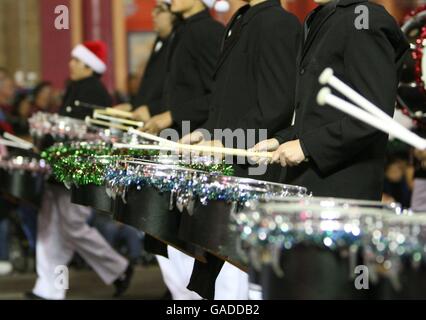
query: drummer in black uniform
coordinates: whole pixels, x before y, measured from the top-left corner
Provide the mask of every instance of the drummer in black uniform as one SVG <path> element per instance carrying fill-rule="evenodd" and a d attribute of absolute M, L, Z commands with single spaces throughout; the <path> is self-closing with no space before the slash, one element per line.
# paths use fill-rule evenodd
<path fill-rule="evenodd" d="M 394 19 L 382 6 L 363 0 L 315 0 L 320 4 L 307 18 L 304 25 L 304 39 L 298 59 L 295 122 L 289 130 L 285 128 L 272 139 L 262 145 L 268 145 L 268 150 L 275 150 L 274 161 L 288 167 L 285 182 L 306 187 L 316 196 L 328 196 L 346 198 L 381 200 L 384 175 L 385 154 L 388 137 L 383 133 L 330 107 L 319 106 L 316 99 L 320 86 L 318 79 L 324 69 L 331 66 L 337 76 L 388 114 L 393 115 L 395 105 L 398 81 L 399 68 L 408 48 L 408 43 Z M 263 149 L 258 144 L 257 149 Z"/>
<path fill-rule="evenodd" d="M 151 117 L 161 113 L 164 84 L 166 78 L 167 56 L 169 48 L 170 40 L 173 30 L 178 24 L 181 19 L 170 11 L 170 0 L 160 0 L 152 12 L 154 26 L 154 30 L 157 34 L 149 60 L 144 71 L 138 91 L 132 104 L 127 103 L 116 106 L 115 108 L 126 111 L 134 111 L 134 118 L 140 121 L 147 122 Z"/>
<path fill-rule="evenodd" d="M 300 24 L 296 17 L 283 9 L 278 0 L 253 0 L 238 10 L 228 25 L 222 43 L 221 55 L 215 69 L 213 89 L 208 94 L 190 103 L 192 112 L 209 108 L 209 119 L 201 126 L 203 130 L 198 130 L 182 139 L 183 143 L 199 144 L 243 148 L 252 147 L 259 138 L 259 131 L 263 129 L 265 137 L 272 137 L 280 128 L 290 126 L 293 113 L 296 70 L 296 58 L 299 38 L 301 31 Z M 198 289 L 215 287 L 209 283 L 215 279 L 214 273 L 221 270 L 223 262 L 210 256 L 209 266 L 196 262 L 190 288 Z M 265 170 L 253 171 L 254 179 L 279 180 L 280 168 L 275 168 L 265 175 Z M 247 275 L 235 268 L 233 277 L 229 277 L 230 285 L 240 282 L 239 288 L 245 287 L 243 281 L 247 281 Z M 235 166 L 235 174 L 240 177 L 250 177 L 250 167 L 247 163 Z M 233 138 L 239 131 L 243 133 L 244 144 L 239 146 Z M 227 130 L 232 136 L 227 136 L 224 131 L 221 137 L 214 135 L 217 129 Z M 256 130 L 257 137 L 250 141 L 248 131 Z M 204 297 L 212 298 L 210 290 L 206 289 L 202 293 Z M 241 291 L 234 299 L 243 299 Z M 219 292 L 214 293 L 218 297 Z"/>
<path fill-rule="evenodd" d="M 214 69 L 219 56 L 221 38 L 224 30 L 223 26 L 212 18 L 207 7 L 213 7 L 215 0 L 172 0 L 171 11 L 182 18 L 182 22 L 177 26 L 172 34 L 167 55 L 167 72 L 162 101 L 162 113 L 152 117 L 146 124 L 142 130 L 146 132 L 157 134 L 162 130 L 173 126 L 180 131 L 183 121 L 190 121 L 192 125 L 199 125 L 207 119 L 208 109 L 202 108 L 196 112 L 184 106 L 188 101 L 206 95 L 211 88 Z"/>
<path fill-rule="evenodd" d="M 207 94 L 211 87 L 214 68 L 218 59 L 220 48 L 220 41 L 223 34 L 224 28 L 219 22 L 215 21 L 209 12 L 209 8 L 213 8 L 215 0 L 171 0 L 171 11 L 182 19 L 174 29 L 167 46 L 166 73 L 161 103 L 158 110 L 162 110 L 161 114 L 153 115 L 141 130 L 157 135 L 161 130 L 172 127 L 180 131 L 182 121 L 187 120 L 191 122 L 200 124 L 207 119 L 208 109 L 201 110 L 197 114 L 193 114 L 191 110 L 185 107 L 185 102 Z M 168 259 L 161 256 L 157 256 L 165 281 L 174 299 L 201 299 L 198 295 L 186 289 L 189 279 L 194 259 L 169 246 L 167 250 Z"/>
<path fill-rule="evenodd" d="M 73 51 L 72 58 L 70 62 L 70 82 L 67 88 L 59 114 L 61 115 L 83 120 L 88 116 L 93 115 L 93 110 L 83 106 L 86 105 L 93 105 L 101 107 L 110 107 L 112 104 L 112 99 L 101 80 L 101 76 L 106 70 L 106 46 L 101 42 L 93 41 L 95 42 L 86 42 L 82 45 L 78 45 Z M 84 105 L 75 105 L 76 100 L 85 104 Z M 87 57 L 91 57 L 86 61 L 91 61 L 85 63 Z M 87 63 L 91 64 L 89 67 Z"/>

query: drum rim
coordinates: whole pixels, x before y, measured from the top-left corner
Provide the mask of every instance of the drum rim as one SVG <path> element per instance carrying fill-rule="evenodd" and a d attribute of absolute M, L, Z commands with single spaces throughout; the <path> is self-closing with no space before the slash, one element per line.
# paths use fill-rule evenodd
<path fill-rule="evenodd" d="M 379 201 L 369 200 L 355 199 L 345 198 L 323 197 L 295 197 L 289 196 L 291 197 L 272 197 L 267 199 L 267 202 L 258 204 L 261 205 L 265 205 L 276 202 L 279 203 L 303 202 L 307 203 L 308 202 L 313 203 L 324 202 L 322 203 L 346 204 L 362 206 L 362 205 L 369 206 L 377 205 L 378 207 L 401 208 L 401 205 L 398 203 L 385 204 L 385 203 Z M 331 207 L 336 207 L 336 205 L 332 205 Z"/>
<path fill-rule="evenodd" d="M 288 189 L 296 189 L 300 192 L 302 192 L 307 195 L 308 193 L 308 189 L 304 187 L 295 185 L 276 183 L 278 182 L 273 182 L 242 177 L 234 176 L 214 175 L 210 175 L 212 176 L 207 177 L 208 183 L 221 182 L 228 182 L 223 180 L 230 180 L 233 182 L 238 182 L 239 186 L 241 184 L 245 184 L 249 185 L 251 184 L 269 186 L 273 186 Z"/>
<path fill-rule="evenodd" d="M 132 160 L 126 159 L 122 159 L 118 160 L 118 163 L 134 164 L 139 166 L 144 166 L 157 170 L 161 170 L 165 171 L 167 170 L 178 171 L 182 171 L 194 173 L 207 173 L 207 171 L 198 170 L 198 169 L 187 168 L 173 164 L 165 164 L 146 161 L 137 160 L 137 159 Z"/>

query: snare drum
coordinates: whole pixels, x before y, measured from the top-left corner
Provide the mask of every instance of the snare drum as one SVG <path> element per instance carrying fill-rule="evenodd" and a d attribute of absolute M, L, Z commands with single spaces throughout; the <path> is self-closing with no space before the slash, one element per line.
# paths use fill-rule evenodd
<path fill-rule="evenodd" d="M 50 168 L 45 161 L 21 156 L 5 159 L 0 159 L 0 175 L 2 183 L 0 184 L 0 188 L 2 192 L 12 197 L 36 207 L 40 207 L 44 188 L 44 185 L 50 174 Z"/>
<path fill-rule="evenodd" d="M 54 114 L 38 112 L 28 119 L 30 132 L 34 140 L 34 143 L 39 150 L 43 150 L 50 146 L 56 142 L 63 142 L 73 140 L 93 141 L 98 140 L 110 141 L 113 137 L 111 130 L 90 126 L 87 125 L 84 121 Z"/>
<path fill-rule="evenodd" d="M 115 213 L 115 219 L 143 231 L 154 238 L 183 252 L 201 261 L 205 261 L 202 251 L 178 237 L 181 215 L 181 210 L 192 196 L 192 183 L 196 177 L 208 175 L 208 172 L 177 166 L 175 158 L 159 156 L 146 160 L 126 161 L 121 168 L 110 169 L 106 176 L 106 180 L 109 192 L 114 198 L 123 202 L 119 209 Z M 164 254 L 164 248 L 159 248 L 159 252 L 152 253 Z"/>
<path fill-rule="evenodd" d="M 384 222 L 384 226 L 383 231 L 374 238 L 377 249 L 378 247 L 376 260 L 380 263 L 383 281 L 380 284 L 380 299 L 426 299 L 426 213 L 417 213 L 413 215 L 404 215 L 387 217 Z"/>
<path fill-rule="evenodd" d="M 252 206 L 252 210 L 240 213 L 237 218 L 239 226 L 241 243 L 238 247 L 241 254 L 253 270 L 250 274 L 257 274 L 260 284 L 263 289 L 263 298 L 267 300 L 272 299 L 376 299 L 380 297 L 379 283 L 381 278 L 377 262 L 377 248 L 374 243 L 374 237 L 381 234 L 385 216 L 395 216 L 400 210 L 398 206 L 388 206 L 377 202 L 319 198 L 276 199 L 273 201 Z"/>
<path fill-rule="evenodd" d="M 248 201 L 258 199 L 267 199 L 271 197 L 302 197 L 307 195 L 307 190 L 301 187 L 262 181 L 245 178 L 218 176 L 200 176 L 199 179 L 194 179 L 195 201 L 193 208 L 188 208 L 183 215 L 179 235 L 181 239 L 193 243 L 225 261 L 227 261 L 244 270 L 247 270 L 245 264 L 241 261 L 240 256 L 236 251 L 236 240 L 238 237 L 235 227 L 235 214 L 245 207 Z"/>

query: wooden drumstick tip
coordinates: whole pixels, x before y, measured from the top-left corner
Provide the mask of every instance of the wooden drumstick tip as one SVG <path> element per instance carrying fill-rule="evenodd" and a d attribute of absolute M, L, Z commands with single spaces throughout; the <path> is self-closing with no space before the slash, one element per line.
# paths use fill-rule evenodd
<path fill-rule="evenodd" d="M 331 93 L 331 89 L 327 87 L 325 87 L 320 90 L 317 96 L 317 102 L 320 106 L 324 106 L 326 103 L 327 98 Z"/>
<path fill-rule="evenodd" d="M 325 85 L 329 83 L 330 79 L 334 76 L 334 72 L 333 69 L 329 68 L 326 68 L 321 74 L 319 78 L 319 83 L 323 85 Z"/>

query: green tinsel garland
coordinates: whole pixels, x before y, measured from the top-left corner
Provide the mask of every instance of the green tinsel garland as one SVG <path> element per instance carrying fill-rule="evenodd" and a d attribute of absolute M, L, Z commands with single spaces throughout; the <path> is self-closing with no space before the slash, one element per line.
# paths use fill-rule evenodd
<path fill-rule="evenodd" d="M 42 152 L 42 157 L 51 165 L 55 178 L 60 182 L 68 184 L 87 185 L 89 184 L 102 185 L 104 181 L 105 169 L 116 161 L 128 157 L 135 157 L 135 158 L 159 155 L 159 151 L 153 150 L 136 150 L 114 149 L 111 146 L 104 143 L 95 144 L 91 143 L 82 143 L 78 144 L 58 144 Z M 231 176 L 234 172 L 233 167 L 222 162 L 218 164 L 208 165 L 201 163 L 195 163 L 191 164 L 185 163 L 178 163 L 178 165 L 189 168 L 199 170 L 218 173 L 227 176 Z"/>

